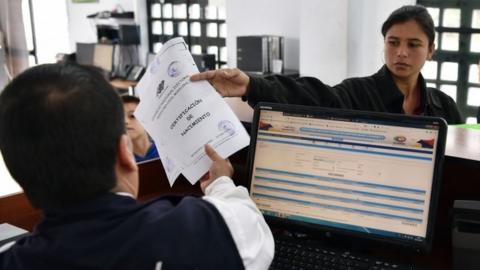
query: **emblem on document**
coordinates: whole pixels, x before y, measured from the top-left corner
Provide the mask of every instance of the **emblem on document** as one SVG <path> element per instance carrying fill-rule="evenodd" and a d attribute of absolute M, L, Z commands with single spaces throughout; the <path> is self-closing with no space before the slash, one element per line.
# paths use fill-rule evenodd
<path fill-rule="evenodd" d="M 181 72 L 181 66 L 180 62 L 176 61 L 174 61 L 170 63 L 167 70 L 168 75 L 173 78 L 178 76 Z"/>
<path fill-rule="evenodd" d="M 157 87 L 156 96 L 159 97 L 164 89 L 164 86 L 165 82 L 163 79 L 160 84 Z"/>
<path fill-rule="evenodd" d="M 218 123 L 218 128 L 219 130 L 224 132 L 231 136 L 235 134 L 236 132 L 235 126 L 230 121 L 226 120 L 223 120 Z"/>

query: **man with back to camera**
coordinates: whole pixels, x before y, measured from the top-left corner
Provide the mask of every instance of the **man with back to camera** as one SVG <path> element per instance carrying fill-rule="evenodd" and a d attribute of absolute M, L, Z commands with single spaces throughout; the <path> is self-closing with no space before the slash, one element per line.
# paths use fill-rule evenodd
<path fill-rule="evenodd" d="M 164 197 L 144 203 L 139 203 L 135 200 L 138 190 L 138 172 L 125 130 L 122 104 L 119 97 L 105 79 L 98 73 L 88 68 L 70 64 L 49 64 L 34 67 L 19 75 L 8 85 L 0 96 L 0 149 L 10 173 L 23 189 L 32 205 L 43 210 L 44 217 L 31 234 L 19 240 L 0 247 L 0 269 L 245 269 L 267 269 L 273 257 L 273 237 L 261 214 L 249 197 L 245 187 L 235 187 L 230 178 L 233 170 L 229 161 L 222 158 L 209 146 L 205 147 L 206 152 L 213 162 L 208 175 L 201 180 L 201 188 L 205 194 L 204 198 L 184 197 Z"/>

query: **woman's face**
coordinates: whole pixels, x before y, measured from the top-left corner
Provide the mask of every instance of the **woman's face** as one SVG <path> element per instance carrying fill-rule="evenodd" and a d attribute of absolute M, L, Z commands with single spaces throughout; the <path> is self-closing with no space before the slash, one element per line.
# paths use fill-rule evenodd
<path fill-rule="evenodd" d="M 124 108 L 124 112 L 125 124 L 127 132 L 127 133 L 133 141 L 134 140 L 140 138 L 141 136 L 145 136 L 146 132 L 145 130 L 139 121 L 135 118 L 134 114 L 135 108 L 136 110 L 137 104 L 135 103 L 125 103 L 123 104 Z"/>
<path fill-rule="evenodd" d="M 386 65 L 395 77 L 402 79 L 417 78 L 420 71 L 427 59 L 430 59 L 434 51 L 434 44 L 429 46 L 428 38 L 416 21 L 411 20 L 403 23 L 394 24 L 386 33 L 384 43 L 384 53 Z"/>

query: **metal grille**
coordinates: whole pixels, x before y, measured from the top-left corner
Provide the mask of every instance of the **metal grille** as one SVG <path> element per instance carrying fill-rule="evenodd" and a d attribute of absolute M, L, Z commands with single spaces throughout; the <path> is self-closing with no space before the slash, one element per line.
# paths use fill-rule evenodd
<path fill-rule="evenodd" d="M 163 44 L 170 39 L 174 37 L 183 37 L 185 41 L 188 45 L 192 54 L 212 54 L 216 55 L 216 68 L 225 67 L 227 60 L 226 37 L 226 25 L 224 13 L 224 8 L 215 6 L 208 5 L 208 0 L 147 0 L 148 31 L 149 41 L 149 51 L 154 53 L 158 52 Z"/>
<path fill-rule="evenodd" d="M 480 59 L 480 0 L 418 0 L 417 3 L 426 7 L 434 20 L 436 32 L 436 51 L 433 57 L 432 61 L 428 61 L 423 68 L 422 73 L 425 77 L 428 85 L 439 89 L 448 94 L 455 99 L 460 110 L 467 119 L 468 123 L 475 123 L 478 109 L 480 105 L 480 85 L 478 75 L 478 63 Z"/>

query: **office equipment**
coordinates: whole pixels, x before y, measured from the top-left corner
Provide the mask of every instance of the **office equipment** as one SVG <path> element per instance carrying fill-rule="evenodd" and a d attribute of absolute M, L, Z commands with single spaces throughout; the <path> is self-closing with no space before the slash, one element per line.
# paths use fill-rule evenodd
<path fill-rule="evenodd" d="M 127 71 L 125 79 L 128 81 L 136 81 L 138 82 L 141 78 L 145 71 L 145 67 L 144 67 L 140 65 L 132 65 L 134 66 L 129 66 L 127 69 Z"/>
<path fill-rule="evenodd" d="M 118 43 L 122 45 L 138 45 L 140 44 L 140 40 L 139 27 L 138 25 L 120 24 L 118 27 Z"/>
<path fill-rule="evenodd" d="M 480 268 L 480 201 L 455 200 L 453 208 L 452 242 L 453 248 L 453 265 L 454 269 L 471 270 Z"/>
<path fill-rule="evenodd" d="M 133 12 L 111 12 L 106 11 L 86 16 L 92 19 L 96 27 L 98 43 L 105 44 L 114 45 L 112 65 L 109 72 L 111 77 L 120 77 L 122 78 L 126 76 L 126 67 L 139 64 L 138 50 L 137 45 L 140 44 L 139 26 L 135 24 Z M 102 68 L 108 66 L 107 62 L 103 62 L 109 60 L 106 58 L 102 59 Z"/>
<path fill-rule="evenodd" d="M 439 118 L 417 117 L 280 104 L 260 103 L 255 109 L 249 157 L 249 187 L 251 196 L 274 230 L 279 229 L 293 231 L 293 235 L 306 234 L 326 246 L 313 245 L 314 249 L 325 250 L 330 254 L 329 260 L 339 260 L 338 255 L 362 253 L 366 250 L 373 250 L 373 254 L 392 249 L 400 252 L 417 254 L 429 251 L 432 245 L 434 222 L 440 185 L 440 176 L 446 137 L 446 122 Z M 375 264 L 385 268 L 384 260 L 371 255 L 362 263 Z M 303 246 L 313 247 L 305 238 L 296 238 L 294 243 L 303 242 Z M 276 241 L 282 240 L 281 236 L 275 235 Z M 281 258 L 276 257 L 274 262 L 279 263 Z"/>
<path fill-rule="evenodd" d="M 97 37 L 99 42 L 104 43 L 114 44 L 131 45 L 137 45 L 140 43 L 139 34 L 139 26 L 134 24 L 134 12 L 124 12 L 120 13 L 116 12 L 104 11 L 103 12 L 99 12 L 86 16 L 90 19 L 94 19 L 97 31 Z"/>
<path fill-rule="evenodd" d="M 98 12 L 88 15 L 87 14 L 87 18 L 94 19 L 107 19 L 111 18 L 128 19 L 134 19 L 134 12 L 130 11 L 124 12 L 112 12 L 107 10 L 105 11 Z"/>
<path fill-rule="evenodd" d="M 117 44 L 119 40 L 119 35 L 118 26 L 104 25 L 98 24 L 100 25 L 96 25 L 97 33 L 97 38 L 99 42 L 113 44 Z"/>
<path fill-rule="evenodd" d="M 284 38 L 279 36 L 272 36 L 264 35 L 262 36 L 241 36 L 237 37 L 237 67 L 242 70 L 248 72 L 269 73 L 273 71 L 273 60 L 283 60 L 284 48 Z"/>
<path fill-rule="evenodd" d="M 196 65 L 200 72 L 211 70 L 215 70 L 216 68 L 215 54 L 192 54 L 192 56 Z"/>
<path fill-rule="evenodd" d="M 103 69 L 103 70 L 108 72 L 112 72 L 113 66 L 113 62 L 114 46 L 109 44 L 95 44 L 94 49 L 93 61 L 93 65 Z"/>
<path fill-rule="evenodd" d="M 84 65 L 93 65 L 93 61 L 95 48 L 96 43 L 76 43 L 76 59 L 77 63 Z"/>

